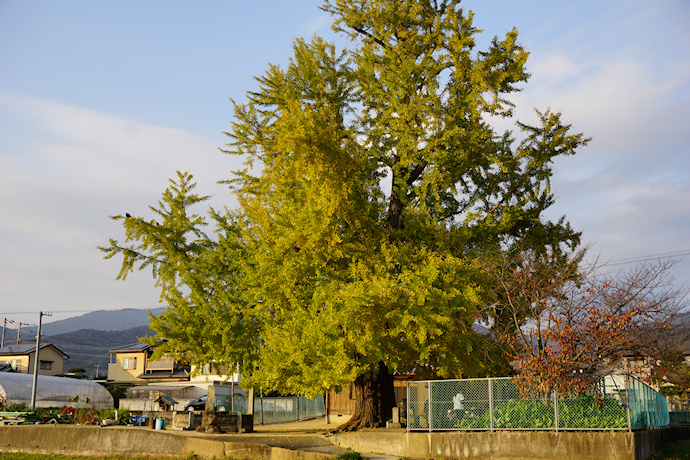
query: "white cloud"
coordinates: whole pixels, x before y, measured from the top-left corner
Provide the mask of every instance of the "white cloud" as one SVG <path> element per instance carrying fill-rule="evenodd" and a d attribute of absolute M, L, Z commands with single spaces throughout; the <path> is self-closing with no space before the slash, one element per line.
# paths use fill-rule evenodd
<path fill-rule="evenodd" d="M 558 202 L 549 214 L 553 217 L 565 214 L 575 228 L 583 230 L 585 241 L 595 241 L 594 252 L 601 252 L 604 258 L 637 257 L 690 249 L 687 237 L 690 231 L 690 132 L 687 128 L 690 108 L 690 76 L 687 45 L 664 48 L 661 40 L 652 42 L 660 47 L 650 54 L 644 34 L 621 47 L 611 48 L 611 42 L 603 44 L 610 49 L 599 49 L 596 34 L 591 37 L 575 33 L 565 47 L 569 52 L 549 50 L 534 52 L 530 59 L 530 70 L 533 76 L 523 92 L 514 98 L 517 104 L 516 118 L 530 122 L 536 120 L 531 107 L 560 111 L 573 130 L 592 137 L 591 143 L 574 156 L 557 160 L 553 188 Z M 681 283 L 690 284 L 690 261 L 686 260 L 675 269 Z M 614 35 L 637 22 L 619 23 Z"/>
<path fill-rule="evenodd" d="M 530 71 L 536 78 L 535 83 L 545 82 L 546 84 L 557 85 L 568 79 L 576 76 L 581 72 L 581 68 L 574 63 L 565 56 L 560 54 L 547 56 L 535 65 L 531 66 Z"/>
<path fill-rule="evenodd" d="M 0 215 L 0 252 L 4 261 L 0 266 L 0 302 L 9 309 L 38 308 L 37 299 L 53 308 L 150 306 L 156 303 L 158 296 L 149 275 L 136 275 L 127 284 L 113 281 L 119 268 L 116 262 L 104 260 L 96 245 L 106 245 L 109 237 L 122 238 L 121 224 L 108 220 L 108 215 L 125 213 L 153 217 L 147 206 L 156 203 L 176 170 L 191 171 L 197 180 L 199 193 L 216 195 L 211 203 L 215 206 L 234 205 L 234 199 L 226 187 L 215 182 L 230 177 L 230 171 L 238 166 L 238 160 L 216 151 L 222 142 L 185 132 L 146 125 L 92 111 L 51 102 L 3 94 L 0 98 L 0 118 L 12 120 L 12 128 L 0 135 Z M 109 298 L 126 303 L 114 305 Z"/>

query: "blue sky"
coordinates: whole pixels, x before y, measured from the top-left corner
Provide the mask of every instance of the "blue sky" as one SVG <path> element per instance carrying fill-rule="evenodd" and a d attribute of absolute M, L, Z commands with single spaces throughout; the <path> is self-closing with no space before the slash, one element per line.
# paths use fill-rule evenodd
<path fill-rule="evenodd" d="M 239 160 L 219 153 L 233 117 L 229 97 L 241 101 L 246 91 L 256 88 L 252 77 L 262 74 L 269 63 L 286 64 L 294 38 L 319 34 L 344 46 L 345 41 L 331 33 L 329 16 L 318 9 L 319 0 L 298 1 L 119 2 L 0 0 L 0 318 L 36 323 L 38 310 L 53 311 L 55 320 L 93 310 L 158 306 L 158 293 L 148 272 L 136 273 L 125 282 L 115 281 L 119 263 L 103 260 L 96 246 L 106 244 L 109 237 L 122 238 L 122 228 L 107 216 L 120 213 L 147 215 L 147 205 L 155 203 L 177 169 L 189 171 L 198 179 L 200 193 L 213 195 L 213 206 L 234 205 L 233 196 L 216 181 L 228 178 Z M 534 122 L 533 108 L 559 110 L 574 129 L 594 138 L 578 155 L 558 161 L 552 189 L 559 199 L 550 216 L 566 215 L 605 260 L 619 260 L 675 252 L 690 253 L 690 8 L 687 0 L 532 1 L 468 0 L 462 4 L 475 12 L 475 24 L 484 30 L 480 44 L 517 26 L 521 42 L 531 53 L 527 66 L 533 78 L 515 98 L 517 119 Z M 675 268 L 678 281 L 690 285 L 690 263 L 686 259 Z"/>

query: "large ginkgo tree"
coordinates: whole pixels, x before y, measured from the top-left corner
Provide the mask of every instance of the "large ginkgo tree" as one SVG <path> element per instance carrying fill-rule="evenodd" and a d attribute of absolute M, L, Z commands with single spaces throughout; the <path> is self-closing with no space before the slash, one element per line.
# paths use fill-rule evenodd
<path fill-rule="evenodd" d="M 322 8 L 334 16 L 334 28 L 351 38 L 349 47 L 340 50 L 320 38 L 295 41 L 293 57 L 285 68 L 270 66 L 244 101 L 235 103 L 235 115 L 225 152 L 245 158 L 246 167 L 227 180 L 241 204 L 236 216 L 214 214 L 223 241 L 200 246 L 209 254 L 192 259 L 210 274 L 195 288 L 180 290 L 179 309 L 153 324 L 162 335 L 173 335 L 186 312 L 200 311 L 231 325 L 206 348 L 242 362 L 247 386 L 316 395 L 354 382 L 359 403 L 348 427 L 379 426 L 389 418 L 394 402 L 393 373 L 410 372 L 429 377 L 485 376 L 499 371 L 500 359 L 491 356 L 492 338 L 473 331 L 487 296 L 483 267 L 473 262 L 478 254 L 522 248 L 575 248 L 580 237 L 563 218 L 551 223 L 542 214 L 555 201 L 549 187 L 554 157 L 572 154 L 589 140 L 570 131 L 557 112 L 537 112 L 535 126 L 517 123 L 518 135 L 496 131 L 489 120 L 512 115 L 511 95 L 529 79 L 525 67 L 528 54 L 519 43 L 517 30 L 493 39 L 485 51 L 476 49 L 473 15 L 456 0 L 327 0 Z M 108 254 L 146 254 L 146 248 L 120 246 L 113 241 Z M 169 349 L 195 338 L 181 336 L 166 342 Z M 242 352 L 224 352 L 219 340 Z M 204 293 L 197 302 L 188 300 L 197 290 Z M 134 228 L 140 219 L 124 224 Z"/>

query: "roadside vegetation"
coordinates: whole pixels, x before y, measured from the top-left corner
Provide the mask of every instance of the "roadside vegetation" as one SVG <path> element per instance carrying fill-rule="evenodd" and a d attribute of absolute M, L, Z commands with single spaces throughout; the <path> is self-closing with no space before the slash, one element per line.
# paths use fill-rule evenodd
<path fill-rule="evenodd" d="M 26 415 L 16 416 L 16 418 L 26 424 L 44 423 L 63 424 L 87 424 L 96 425 L 106 420 L 113 420 L 117 419 L 120 424 L 126 424 L 130 422 L 130 413 L 128 409 L 121 409 L 117 410 L 114 408 L 107 409 L 87 408 L 75 408 L 70 406 L 39 408 L 32 409 L 22 402 L 21 404 L 0 405 L 0 411 L 5 412 L 11 412 L 26 413 Z"/>

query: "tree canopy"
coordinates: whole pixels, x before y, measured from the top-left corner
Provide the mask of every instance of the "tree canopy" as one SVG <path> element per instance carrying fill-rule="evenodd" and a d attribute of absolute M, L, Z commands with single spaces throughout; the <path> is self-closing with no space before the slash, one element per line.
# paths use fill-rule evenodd
<path fill-rule="evenodd" d="M 151 324 L 170 348 L 200 358 L 237 359 L 243 363 L 248 385 L 288 392 L 315 394 L 355 382 L 362 397 L 352 426 L 383 424 L 392 405 L 392 372 L 414 372 L 431 377 L 464 377 L 495 374 L 503 363 L 489 355 L 492 339 L 474 332 L 473 326 L 488 295 L 481 265 L 474 262 L 477 253 L 509 251 L 518 244 L 537 250 L 576 247 L 580 236 L 564 219 L 549 222 L 542 213 L 555 202 L 549 186 L 554 158 L 572 154 L 589 139 L 573 133 L 557 112 L 537 112 L 537 124 L 516 123 L 521 137 L 494 130 L 489 118 L 510 116 L 514 107 L 508 97 L 529 79 L 525 66 L 528 54 L 519 43 L 516 29 L 493 40 L 485 51 L 476 50 L 473 15 L 456 0 L 327 0 L 322 8 L 334 16 L 334 28 L 351 38 L 351 45 L 342 51 L 320 38 L 295 40 L 294 53 L 286 69 L 272 64 L 243 102 L 234 102 L 235 115 L 225 152 L 244 157 L 247 166 L 227 181 L 241 203 L 237 216 L 212 214 L 221 242 L 214 242 L 199 230 L 205 221 L 178 211 L 204 198 L 189 194 L 189 176 L 181 175 L 154 210 L 164 220 L 159 225 L 136 218 L 124 219 L 128 237 L 141 243 L 132 249 L 112 242 L 107 255 L 123 254 L 123 274 L 137 264 L 151 265 L 170 310 Z"/>

